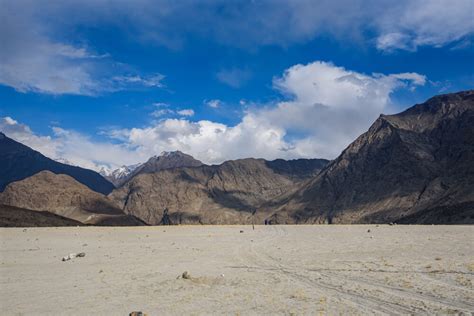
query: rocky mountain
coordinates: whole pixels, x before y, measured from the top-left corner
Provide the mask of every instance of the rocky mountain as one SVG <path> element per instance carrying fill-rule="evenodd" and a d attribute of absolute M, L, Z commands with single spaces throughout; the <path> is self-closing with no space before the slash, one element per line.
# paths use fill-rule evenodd
<path fill-rule="evenodd" d="M 381 115 L 369 129 L 344 150 L 340 156 L 325 167 L 317 176 L 286 199 L 281 207 L 273 210 L 270 218 L 273 223 L 386 223 L 390 222 L 411 223 L 474 223 L 474 90 L 438 96 L 396 115 Z"/>
<path fill-rule="evenodd" d="M 113 223 L 116 225 L 139 225 L 143 223 L 131 216 L 126 215 L 111 201 L 103 195 L 90 189 L 69 176 L 64 174 L 55 174 L 49 171 L 41 171 L 33 176 L 19 181 L 10 183 L 0 195 L 0 204 L 1 204 L 34 211 L 45 211 L 86 224 L 90 224 L 99 225 L 103 223 Z"/>
<path fill-rule="evenodd" d="M 47 158 L 9 139 L 2 134 L 0 159 L 8 171 L 0 170 L 0 179 L 9 184 L 0 196 L 0 204 L 36 211 L 46 211 L 87 224 L 103 225 L 176 224 L 241 224 L 262 223 L 266 220 L 276 224 L 287 223 L 444 223 L 474 223 L 474 90 L 435 97 L 395 115 L 381 115 L 366 132 L 360 136 L 333 161 L 318 159 L 279 160 L 269 161 L 249 158 L 225 162 L 219 165 L 205 165 L 188 155 L 178 152 L 166 153 L 155 157 L 131 171 L 123 170 L 122 175 L 126 175 L 118 188 L 106 196 L 94 191 L 67 175 L 44 171 L 17 182 L 11 179 L 24 177 L 25 172 L 18 166 L 27 166 L 26 170 L 33 170 L 28 163 L 34 164 Z M 19 170 L 19 177 L 11 170 Z"/>
<path fill-rule="evenodd" d="M 18 208 L 16 207 L 4 205 L 0 205 L 0 227 L 46 227 L 69 226 L 80 226 L 84 225 L 80 222 L 47 212 L 41 212 Z"/>
<path fill-rule="evenodd" d="M 114 186 L 118 187 L 129 179 L 130 174 L 140 166 L 143 165 L 140 163 L 138 164 L 126 166 L 125 165 L 117 169 L 113 170 L 105 169 L 107 168 L 102 168 L 99 173 L 105 178 L 111 182 Z"/>
<path fill-rule="evenodd" d="M 70 176 L 88 187 L 92 190 L 105 194 L 109 193 L 113 190 L 114 186 L 100 175 L 94 171 L 61 163 L 48 158 L 36 151 L 24 145 L 9 138 L 1 132 L 0 134 L 0 192 L 4 190 L 9 183 L 27 178 L 43 170 L 48 170 L 57 174 L 66 174 Z"/>
<path fill-rule="evenodd" d="M 262 159 L 240 159 L 242 160 L 227 161 L 220 165 L 211 166 L 203 165 L 190 168 L 174 168 L 139 174 L 112 193 L 109 197 L 118 202 L 126 213 L 134 215 L 149 224 L 156 225 L 164 222 L 179 223 L 226 224 L 261 222 L 263 218 L 257 219 L 255 214 L 260 207 L 271 204 L 273 200 L 290 193 L 309 176 L 314 175 L 328 162 L 319 159 L 286 161 L 280 160 L 270 162 Z"/>
<path fill-rule="evenodd" d="M 106 178 L 110 181 L 117 187 L 119 187 L 130 179 L 139 174 L 160 172 L 162 170 L 186 167 L 196 167 L 201 166 L 204 164 L 191 156 L 180 151 L 174 151 L 172 152 L 163 152 L 158 156 L 151 157 L 147 162 L 130 166 L 124 166 L 109 173 L 103 172 Z"/>

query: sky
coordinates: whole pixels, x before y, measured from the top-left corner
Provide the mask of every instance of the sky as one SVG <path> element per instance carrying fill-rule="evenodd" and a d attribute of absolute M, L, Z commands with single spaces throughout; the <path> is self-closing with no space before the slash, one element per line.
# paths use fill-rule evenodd
<path fill-rule="evenodd" d="M 46 1 L 0 0 L 0 131 L 49 157 L 95 170 L 110 169 L 142 162 L 164 151 L 181 150 L 206 163 L 215 164 L 231 159 L 252 157 L 269 159 L 322 158 L 333 159 L 360 134 L 366 131 L 379 115 L 396 113 L 435 95 L 474 88 L 474 0 L 326 0 L 180 1 L 116 0 Z"/>

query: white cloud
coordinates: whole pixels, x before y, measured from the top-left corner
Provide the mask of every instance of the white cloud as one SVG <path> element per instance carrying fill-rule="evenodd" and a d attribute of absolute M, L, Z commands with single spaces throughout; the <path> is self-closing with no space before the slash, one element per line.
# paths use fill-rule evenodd
<path fill-rule="evenodd" d="M 161 82 L 164 80 L 165 76 L 161 74 L 154 74 L 154 75 L 143 77 L 136 75 L 132 75 L 116 76 L 112 78 L 112 81 L 118 84 L 126 87 L 130 85 L 130 84 L 135 85 L 148 87 L 152 87 L 163 88 L 164 84 Z"/>
<path fill-rule="evenodd" d="M 151 105 L 158 107 L 169 107 L 169 104 L 168 103 L 160 102 L 155 102 Z"/>
<path fill-rule="evenodd" d="M 305 65 L 296 65 L 286 70 L 282 76 L 274 79 L 274 86 L 289 98 L 289 100 L 270 104 L 263 108 L 253 108 L 247 112 L 239 124 L 231 126 L 205 120 L 196 122 L 182 119 L 165 119 L 150 127 L 122 130 L 123 135 L 129 145 L 136 146 L 141 151 L 151 154 L 163 151 L 178 150 L 186 152 L 207 163 L 218 163 L 224 160 L 248 157 L 260 157 L 269 159 L 282 158 L 315 157 L 333 158 L 353 140 L 367 129 L 380 113 L 389 111 L 392 104 L 390 95 L 397 89 L 408 89 L 425 84 L 427 78 L 416 73 L 388 74 L 390 75 L 376 74 L 368 75 L 352 71 L 324 62 L 316 62 Z"/>
<path fill-rule="evenodd" d="M 175 110 L 170 109 L 168 104 L 162 103 L 155 103 L 154 105 L 158 108 L 152 112 L 151 111 L 151 116 L 155 117 L 156 118 L 162 118 L 168 116 L 177 116 L 175 115 L 181 116 L 185 116 L 189 117 L 194 116 L 195 113 L 193 109 L 189 109 Z"/>
<path fill-rule="evenodd" d="M 390 51 L 398 49 L 407 50 L 415 50 L 420 46 L 433 46 L 437 47 L 458 41 L 474 33 L 474 1 L 470 0 L 418 0 L 416 1 L 401 1 L 400 3 L 391 5 L 379 16 L 375 18 L 377 31 L 379 34 L 376 44 L 378 49 Z"/>
<path fill-rule="evenodd" d="M 245 84 L 250 78 L 251 74 L 250 70 L 246 69 L 232 68 L 230 69 L 223 69 L 219 71 L 216 75 L 219 81 L 220 81 L 234 88 L 239 88 Z"/>
<path fill-rule="evenodd" d="M 224 45 L 241 47 L 252 50 L 269 45 L 289 46 L 296 43 L 303 43 L 320 36 L 373 45 L 382 51 L 406 50 L 413 51 L 422 46 L 438 47 L 451 44 L 459 49 L 469 47 L 474 33 L 474 0 L 395 0 L 379 1 L 375 0 L 291 1 L 279 1 L 269 0 L 237 2 L 222 1 L 198 2 L 162 0 L 158 1 L 139 0 L 131 2 L 124 1 L 114 2 L 99 0 L 65 1 L 45 4 L 38 1 L 8 0 L 2 2 L 0 13 L 0 37 L 2 45 L 0 52 L 0 84 L 12 87 L 21 92 L 36 92 L 52 94 L 72 94 L 95 95 L 101 92 L 117 89 L 107 77 L 124 77 L 116 72 L 116 65 L 107 54 L 96 53 L 89 47 L 79 44 L 85 39 L 75 38 L 73 42 L 67 42 L 68 31 L 92 25 L 98 28 L 111 26 L 137 40 L 147 43 L 153 42 L 176 49 L 186 44 L 186 39 L 192 37 L 204 37 Z M 233 87 L 241 87 L 249 77 L 249 70 L 234 68 L 221 70 L 217 74 L 218 79 Z M 163 83 L 161 77 L 147 78 L 133 74 L 122 79 L 122 83 L 139 84 L 149 87 L 161 87 Z M 110 73 L 101 73 L 105 67 Z"/>
<path fill-rule="evenodd" d="M 408 89 L 425 84 L 426 78 L 418 73 L 384 74 L 364 74 L 342 68 L 326 62 L 318 61 L 304 65 L 296 65 L 286 70 L 281 77 L 274 78 L 274 87 L 286 95 L 288 100 L 269 104 L 263 107 L 252 107 L 235 126 L 204 120 L 194 122 L 187 119 L 165 118 L 156 122 L 149 126 L 140 128 L 109 130 L 104 134 L 122 143 L 116 144 L 94 141 L 87 137 L 76 132 L 54 127 L 52 137 L 37 136 L 26 126 L 17 122 L 11 118 L 4 118 L 0 122 L 0 129 L 10 136 L 54 158 L 64 158 L 75 164 L 98 170 L 101 165 L 112 167 L 140 162 L 163 151 L 181 150 L 192 155 L 206 163 L 219 163 L 225 160 L 249 157 L 258 157 L 266 159 L 312 157 L 334 158 L 352 141 L 369 127 L 379 114 L 390 110 L 392 105 L 391 94 L 398 89 Z"/>
<path fill-rule="evenodd" d="M 2 1 L 2 8 L 0 12 L 0 38 L 2 45 L 0 52 L 0 84 L 11 87 L 20 92 L 24 93 L 31 92 L 56 95 L 65 94 L 94 96 L 102 93 L 133 88 L 137 86 L 162 88 L 164 75 L 158 74 L 145 76 L 136 74 L 122 75 L 129 66 L 119 63 L 114 63 L 108 54 L 97 54 L 87 46 L 65 42 L 63 31 L 66 27 L 57 21 L 64 23 L 78 23 L 74 16 L 80 14 L 82 8 L 77 8 L 76 12 L 70 11 L 69 4 L 64 3 L 56 5 L 21 1 Z M 72 28 L 78 26 L 74 24 Z"/>
<path fill-rule="evenodd" d="M 152 116 L 156 118 L 159 118 L 168 115 L 174 114 L 174 111 L 169 109 L 165 109 L 167 108 L 163 109 L 158 109 L 152 112 L 151 115 Z"/>
<path fill-rule="evenodd" d="M 390 0 L 381 2 L 373 0 L 346 0 L 314 2 L 310 0 L 288 1 L 209 2 L 203 3 L 164 0 L 156 2 L 141 0 L 115 3 L 100 0 L 68 1 L 44 4 L 37 1 L 7 1 L 3 1 L 0 13 L 0 38 L 2 45 L 0 52 L 0 84 L 12 87 L 21 92 L 33 92 L 57 95 L 62 94 L 91 95 L 131 88 L 138 86 L 163 88 L 163 78 L 161 74 L 146 76 L 135 74 L 124 75 L 121 64 L 113 62 L 108 54 L 94 52 L 90 47 L 80 44 L 82 39 L 67 42 L 67 31 L 90 25 L 96 27 L 111 26 L 125 32 L 138 40 L 157 43 L 174 48 L 180 48 L 190 36 L 203 36 L 219 43 L 253 50 L 261 46 L 276 45 L 287 47 L 292 44 L 306 42 L 320 36 L 373 44 L 382 51 L 406 50 L 414 51 L 421 46 L 431 46 L 438 47 L 451 44 L 457 49 L 464 49 L 473 45 L 470 39 L 474 34 L 474 0 Z M 222 82 L 236 88 L 241 87 L 250 77 L 250 72 L 245 69 L 232 68 L 219 71 L 216 76 Z"/>
<path fill-rule="evenodd" d="M 213 108 L 217 108 L 221 106 L 222 103 L 223 102 L 217 99 L 212 99 L 214 100 L 208 100 L 210 101 L 205 100 L 204 102 L 210 107 Z"/>
<path fill-rule="evenodd" d="M 20 123 L 9 117 L 4 117 L 0 119 L 0 131 L 4 133 L 9 137 L 38 151 L 49 158 L 62 161 L 68 161 L 72 164 L 99 171 L 102 166 L 106 166 L 114 168 L 123 165 L 127 165 L 143 161 L 149 156 L 143 156 L 125 144 L 114 144 L 94 141 L 87 137 L 79 133 L 57 127 L 52 128 L 53 133 L 52 136 L 41 136 L 37 135 L 26 125 Z"/>
<path fill-rule="evenodd" d="M 36 150 L 49 157 L 57 158 L 57 154 L 60 144 L 56 142 L 49 136 L 38 136 L 34 134 L 28 126 L 20 123 L 10 117 L 0 117 L 0 131 L 19 142 L 31 147 Z"/>
<path fill-rule="evenodd" d="M 182 109 L 184 110 L 180 110 L 176 112 L 178 114 L 182 116 L 194 116 L 195 113 L 194 110 L 190 109 Z"/>

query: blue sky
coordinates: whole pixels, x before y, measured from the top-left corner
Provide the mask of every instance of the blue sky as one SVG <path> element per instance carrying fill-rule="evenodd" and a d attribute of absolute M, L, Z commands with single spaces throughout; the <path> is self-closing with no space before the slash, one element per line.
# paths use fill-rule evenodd
<path fill-rule="evenodd" d="M 50 157 L 97 170 L 140 162 L 162 151 L 182 150 L 210 164 L 243 157 L 281 158 L 318 157 L 333 158 L 372 123 L 380 113 L 395 113 L 436 94 L 472 89 L 474 82 L 474 0 L 436 1 L 322 1 L 317 4 L 312 1 L 98 1 L 47 1 L 2 1 L 0 35 L 4 48 L 0 53 L 0 130 Z"/>

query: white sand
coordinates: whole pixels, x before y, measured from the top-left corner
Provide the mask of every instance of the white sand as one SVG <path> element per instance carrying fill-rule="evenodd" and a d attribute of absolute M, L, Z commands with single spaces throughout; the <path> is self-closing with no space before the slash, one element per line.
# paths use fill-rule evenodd
<path fill-rule="evenodd" d="M 134 310 L 145 312 L 149 315 L 220 314 L 240 315 L 259 314 L 350 314 L 469 313 L 474 311 L 474 226 L 382 226 L 256 226 L 254 231 L 251 226 L 200 226 L 113 228 L 86 227 L 82 228 L 28 228 L 24 233 L 22 228 L 0 229 L 0 306 L 2 315 L 26 314 L 31 315 L 125 315 Z M 72 252 L 86 252 L 86 257 L 63 262 L 60 258 Z M 185 270 L 190 272 L 192 279 L 177 279 Z"/>

